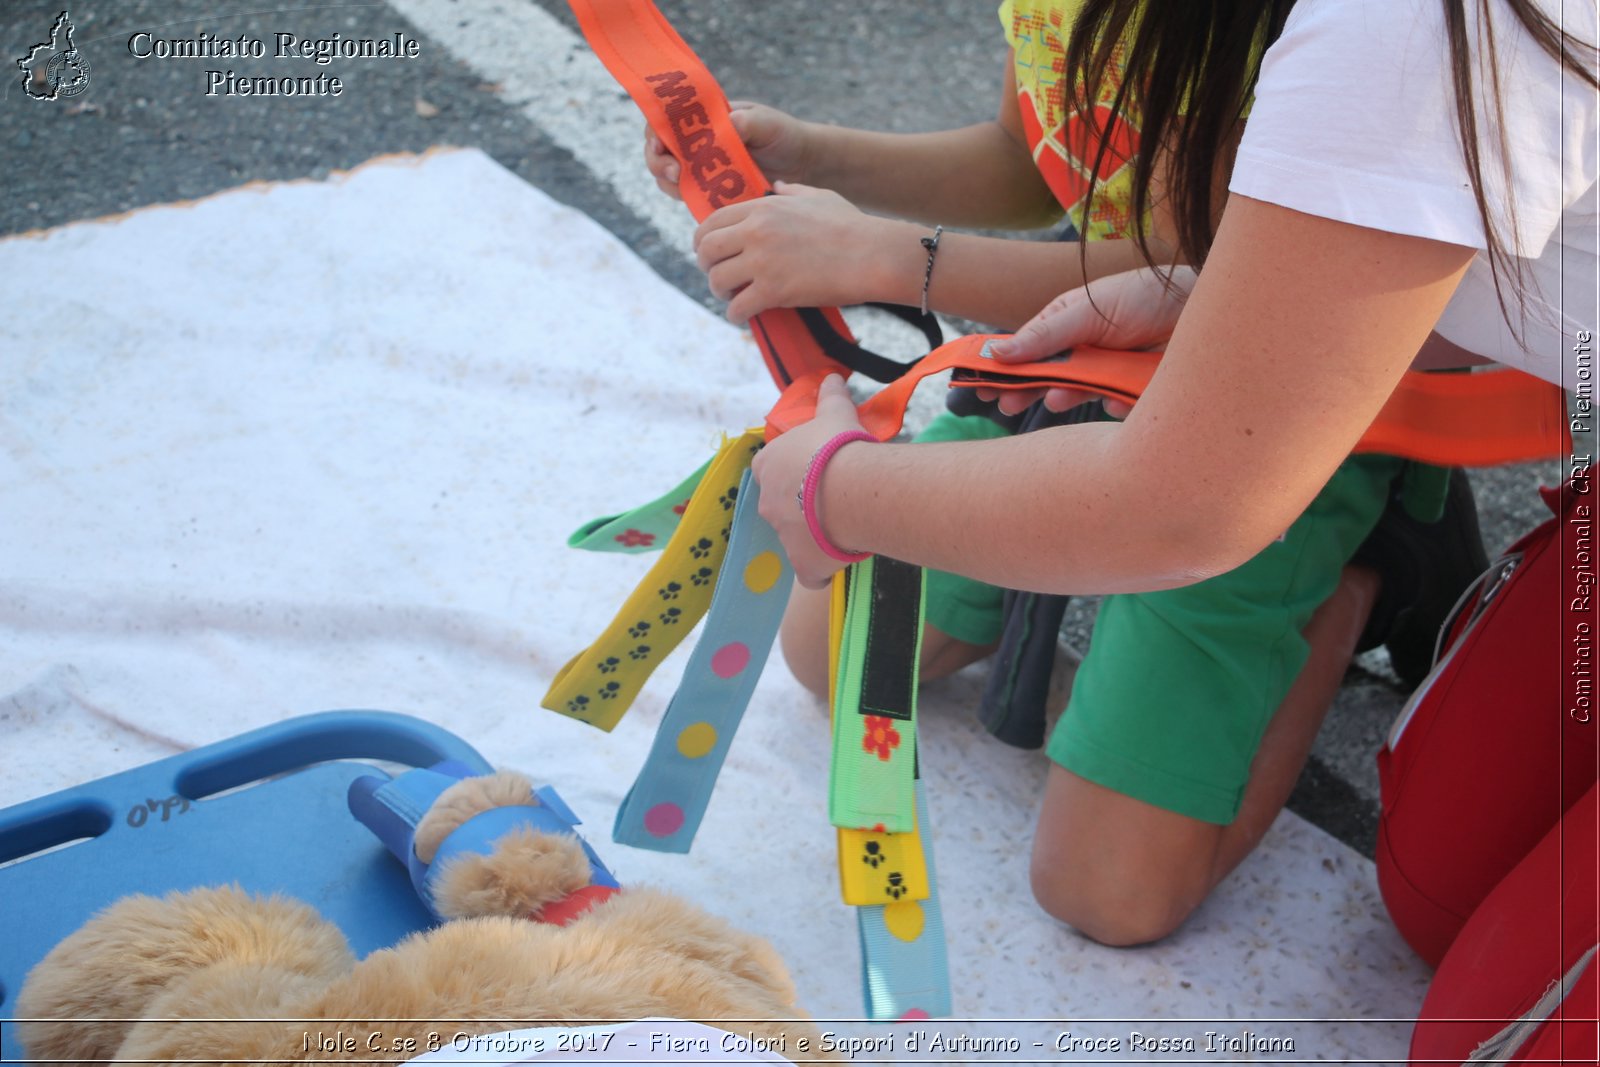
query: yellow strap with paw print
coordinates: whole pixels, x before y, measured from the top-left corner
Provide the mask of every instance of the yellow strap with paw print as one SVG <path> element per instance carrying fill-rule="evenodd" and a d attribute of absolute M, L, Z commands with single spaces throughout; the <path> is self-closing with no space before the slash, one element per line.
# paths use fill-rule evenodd
<path fill-rule="evenodd" d="M 839 829 L 837 833 L 841 893 L 844 903 L 852 905 L 884 905 L 900 900 L 926 900 L 931 890 L 920 832 L 914 827 L 910 832 L 891 833 L 868 830 Z"/>
<path fill-rule="evenodd" d="M 615 727 L 657 665 L 672 652 L 708 609 L 728 544 L 740 480 L 762 442 L 762 430 L 754 429 L 725 440 L 693 493 L 679 523 L 657 561 L 598 638 L 559 671 L 541 705 L 607 731 Z"/>

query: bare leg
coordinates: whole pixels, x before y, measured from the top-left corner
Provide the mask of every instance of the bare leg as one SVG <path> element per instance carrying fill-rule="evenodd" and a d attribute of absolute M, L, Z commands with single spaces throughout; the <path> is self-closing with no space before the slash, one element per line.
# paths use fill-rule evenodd
<path fill-rule="evenodd" d="M 1034 894 L 1045 910 L 1095 940 L 1112 945 L 1133 945 L 1156 940 L 1174 931 L 1259 842 L 1285 803 L 1346 670 L 1377 593 L 1378 577 L 1365 568 L 1347 567 L 1335 592 L 1315 613 L 1304 632 L 1310 647 L 1309 659 L 1264 732 L 1235 822 L 1224 827 L 1159 808 L 1098 785 L 1052 765 L 1034 840 L 1031 876 Z"/>

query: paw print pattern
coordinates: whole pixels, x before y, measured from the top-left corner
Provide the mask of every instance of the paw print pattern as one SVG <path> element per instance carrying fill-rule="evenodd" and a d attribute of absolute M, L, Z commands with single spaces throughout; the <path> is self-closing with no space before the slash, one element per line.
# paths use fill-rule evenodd
<path fill-rule="evenodd" d="M 664 626 L 673 626 L 677 624 L 681 621 L 682 612 L 680 608 L 671 607 L 659 615 L 659 622 Z"/>
<path fill-rule="evenodd" d="M 729 526 L 725 526 L 721 529 L 720 534 L 722 540 L 725 544 L 730 540 L 731 534 L 731 523 Z"/>
<path fill-rule="evenodd" d="M 615 681 L 611 681 L 604 684 L 599 690 L 598 695 L 602 700 L 611 700 L 617 697 L 621 691 L 620 683 Z"/>
<path fill-rule="evenodd" d="M 651 647 L 648 645 L 641 644 L 628 652 L 630 659 L 637 661 L 647 658 L 651 651 Z"/>
<path fill-rule="evenodd" d="M 581 714 L 586 710 L 589 700 L 587 696 L 579 694 L 567 702 L 567 709 L 570 713 L 577 714 Z"/>
<path fill-rule="evenodd" d="M 691 583 L 697 587 L 706 585 L 713 579 L 714 573 L 710 567 L 700 567 L 697 572 L 690 577 Z"/>
<path fill-rule="evenodd" d="M 887 877 L 886 893 L 893 899 L 898 900 L 905 895 L 908 891 L 904 883 L 904 878 L 901 872 L 890 872 Z"/>
<path fill-rule="evenodd" d="M 864 853 L 861 860 L 874 869 L 880 866 L 885 860 L 879 843 L 875 841 L 867 841 L 864 846 Z"/>
<path fill-rule="evenodd" d="M 601 674 L 610 674 L 615 672 L 620 664 L 620 660 L 614 656 L 608 656 L 604 660 L 597 664 L 597 668 Z"/>
<path fill-rule="evenodd" d="M 658 594 L 663 600 L 668 601 L 677 599 L 682 587 L 680 583 L 674 582 L 669 582 L 666 586 L 658 590 Z"/>
<path fill-rule="evenodd" d="M 732 511 L 737 501 L 738 491 L 737 485 L 730 488 L 719 497 L 719 501 L 724 511 Z"/>
<path fill-rule="evenodd" d="M 689 548 L 690 554 L 696 559 L 704 559 L 709 555 L 714 545 L 712 541 L 703 537 L 698 539 L 696 543 Z"/>
<path fill-rule="evenodd" d="M 648 621 L 641 620 L 637 622 L 628 629 L 628 635 L 636 640 L 643 637 L 649 632 L 651 625 Z"/>

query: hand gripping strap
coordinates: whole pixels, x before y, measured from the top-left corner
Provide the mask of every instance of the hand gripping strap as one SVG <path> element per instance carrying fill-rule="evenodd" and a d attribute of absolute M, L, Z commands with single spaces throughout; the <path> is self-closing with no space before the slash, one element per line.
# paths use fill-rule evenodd
<path fill-rule="evenodd" d="M 686 667 L 682 682 L 665 712 L 647 760 L 618 811 L 612 836 L 616 842 L 663 852 L 688 853 L 707 806 L 719 772 L 774 641 L 790 593 L 792 574 L 774 530 L 758 513 L 759 488 L 747 471 L 740 488 L 729 545 L 703 630 Z"/>
<path fill-rule="evenodd" d="M 761 442 L 758 430 L 725 441 L 690 500 L 681 521 L 661 556 L 594 644 L 560 669 L 541 705 L 609 731 L 616 725 L 656 666 L 676 647 L 707 609 L 729 539 L 739 484 Z"/>
<path fill-rule="evenodd" d="M 586 40 L 602 63 L 640 108 L 650 126 L 681 162 L 680 193 L 693 216 L 700 221 L 722 206 L 764 196 L 772 189 L 733 127 L 725 95 L 711 73 L 649 0 L 568 0 Z"/>
<path fill-rule="evenodd" d="M 640 108 L 650 126 L 681 162 L 680 192 L 694 217 L 700 221 L 719 207 L 765 195 L 772 190 L 732 125 L 725 94 L 704 65 L 649 0 L 568 0 L 591 49 Z M 874 376 L 895 373 L 898 365 L 860 349 L 837 309 L 773 309 L 762 312 L 751 321 L 751 329 L 779 389 L 813 373 L 840 373 L 872 367 Z"/>
<path fill-rule="evenodd" d="M 569 547 L 593 551 L 637 554 L 661 549 L 675 531 L 695 489 L 702 481 L 712 462 L 708 460 L 674 488 L 651 502 L 617 515 L 598 518 L 586 523 L 570 536 L 567 543 Z"/>
<path fill-rule="evenodd" d="M 925 850 L 930 895 L 921 901 L 904 898 L 888 904 L 857 908 L 862 960 L 863 993 L 866 1015 L 877 1020 L 949 1016 L 952 1011 L 946 943 L 937 891 L 931 844 Z M 929 826 L 921 783 L 915 783 L 915 807 L 919 826 Z"/>
<path fill-rule="evenodd" d="M 883 557 L 872 557 L 851 567 L 845 627 L 840 639 L 839 666 L 833 705 L 833 753 L 830 777 L 829 816 L 834 826 L 847 829 L 873 829 L 897 833 L 911 831 L 915 825 L 912 784 L 915 774 L 915 715 L 924 589 L 921 568 Z"/>
<path fill-rule="evenodd" d="M 1502 369 L 1470 374 L 1407 372 L 1354 451 L 1383 453 L 1445 466 L 1487 466 L 1559 457 L 1570 451 L 1571 441 L 1561 388 L 1519 371 Z M 1000 364 L 987 353 L 994 335 L 972 335 L 949 342 L 924 358 L 908 374 L 883 388 L 858 408 L 862 425 L 884 441 L 899 433 L 909 398 L 922 377 L 952 369 L 952 386 L 980 384 L 997 388 L 1031 388 L 1048 385 L 1070 386 L 1113 399 L 1135 401 L 1147 385 L 1161 357 L 1159 353 L 1119 351 L 1089 347 L 1075 348 L 1065 359 L 1019 364 Z M 798 382 L 788 388 L 767 417 L 768 440 L 812 418 L 820 377 Z"/>

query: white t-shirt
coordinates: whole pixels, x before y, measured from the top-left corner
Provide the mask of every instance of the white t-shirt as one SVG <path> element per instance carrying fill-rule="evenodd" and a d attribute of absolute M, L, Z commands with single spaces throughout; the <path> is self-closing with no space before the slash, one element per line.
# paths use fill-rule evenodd
<path fill-rule="evenodd" d="M 1230 184 L 1230 191 L 1333 220 L 1485 249 L 1485 234 L 1462 155 L 1455 119 L 1456 106 L 1441 0 L 1299 0 L 1280 38 L 1268 49 Z M 1571 388 L 1574 382 L 1574 345 L 1596 332 L 1597 180 L 1600 152 L 1596 91 L 1563 70 L 1530 38 L 1507 5 L 1496 0 L 1493 18 L 1506 132 L 1512 160 L 1511 194 L 1515 223 L 1511 226 L 1492 111 L 1477 110 L 1485 188 L 1496 230 L 1508 251 L 1527 261 L 1523 347 L 1503 320 L 1485 252 L 1480 251 L 1435 330 L 1456 345 Z M 1596 0 L 1543 0 L 1578 40 L 1597 41 Z M 1514 323 L 1518 321 L 1514 281 L 1502 272 Z M 1476 40 L 1476 0 L 1467 0 L 1469 40 Z M 1475 95 L 1489 86 L 1486 69 L 1474 66 Z"/>

